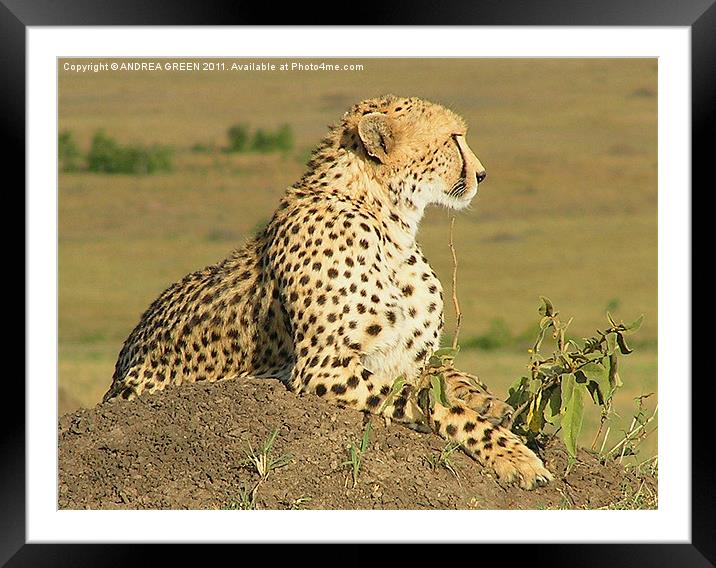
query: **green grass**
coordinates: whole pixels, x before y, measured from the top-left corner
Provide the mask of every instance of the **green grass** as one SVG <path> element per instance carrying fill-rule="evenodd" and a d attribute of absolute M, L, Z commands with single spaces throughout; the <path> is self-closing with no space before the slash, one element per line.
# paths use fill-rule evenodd
<path fill-rule="evenodd" d="M 619 510 L 631 510 L 658 509 L 658 494 L 648 482 L 658 476 L 658 458 L 655 456 L 646 460 L 641 460 L 628 464 L 625 468 L 628 473 L 632 474 L 636 481 L 636 484 L 623 481 L 620 487 L 620 494 L 616 500 L 602 509 Z"/>
<path fill-rule="evenodd" d="M 268 477 L 271 471 L 288 465 L 294 462 L 292 454 L 284 454 L 277 457 L 273 455 L 273 445 L 278 434 L 278 428 L 276 428 L 263 443 L 261 446 L 255 449 L 249 444 L 244 463 L 252 468 L 259 476 L 261 481 L 265 481 Z"/>
<path fill-rule="evenodd" d="M 253 487 L 249 487 L 245 484 L 242 484 L 237 493 L 237 498 L 228 501 L 220 508 L 223 510 L 257 510 L 256 497 L 256 492 L 258 488 L 258 484 L 254 484 Z"/>
<path fill-rule="evenodd" d="M 656 390 L 657 352 L 657 184 L 656 61 L 631 59 L 371 60 L 363 73 L 307 74 L 300 77 L 269 73 L 252 75 L 249 89 L 231 74 L 149 73 L 79 75 L 59 72 L 59 125 L 84 152 L 100 128 L 126 145 L 174 147 L 173 170 L 148 176 L 111 176 L 80 171 L 59 173 L 59 385 L 86 407 L 96 404 L 109 385 L 117 352 L 144 310 L 163 289 L 189 272 L 220 260 L 249 237 L 272 214 L 285 188 L 301 175 L 306 154 L 351 104 L 367 97 L 388 92 L 420 96 L 446 104 L 464 116 L 470 126 L 468 140 L 489 174 L 470 210 L 457 214 L 455 245 L 459 261 L 458 290 L 463 319 L 460 339 L 500 337 L 492 322 L 499 321 L 514 339 L 534 326 L 540 294 L 551 298 L 566 317 L 575 316 L 570 331 L 579 338 L 603 326 L 607 305 L 618 320 L 630 321 L 643 312 L 647 318 L 633 342 L 638 350 L 624 360 L 624 382 L 617 408 L 628 429 L 633 397 Z M 491 350 L 467 349 L 458 354 L 457 365 L 478 374 L 498 395 L 506 395 L 507 385 L 523 372 L 528 358 L 517 343 L 507 342 Z M 446 297 L 446 333 L 452 333 L 454 322 L 450 300 L 452 267 L 448 243 L 450 212 L 433 208 L 425 216 L 418 239 L 443 283 Z M 274 133 L 283 123 L 291 126 L 294 150 L 288 154 L 197 152 L 195 147 L 219 148 L 225 145 L 228 127 L 242 123 Z M 590 440 L 586 423 L 583 440 Z"/>
<path fill-rule="evenodd" d="M 361 438 L 357 444 L 352 442 L 348 448 L 348 453 L 349 459 L 341 464 L 344 466 L 349 466 L 353 487 L 356 487 L 362 463 L 363 458 L 368 448 L 372 424 L 369 420 Z"/>
<path fill-rule="evenodd" d="M 459 475 L 452 460 L 452 457 L 455 452 L 459 450 L 461 444 L 453 442 L 448 442 L 443 448 L 439 454 L 434 453 L 424 457 L 425 462 L 431 469 L 435 470 L 439 468 L 447 469 L 452 474 L 459 479 Z"/>
<path fill-rule="evenodd" d="M 273 455 L 273 445 L 280 429 L 275 428 L 259 447 L 255 448 L 249 443 L 245 453 L 245 458 L 240 463 L 258 475 L 258 480 L 250 484 L 243 482 L 237 493 L 237 498 L 227 502 L 220 508 L 232 510 L 257 510 L 257 494 L 259 489 L 268 478 L 271 471 L 290 465 L 295 461 L 290 453 L 279 456 Z M 299 508 L 305 501 L 299 499 L 295 501 L 295 508 Z"/>

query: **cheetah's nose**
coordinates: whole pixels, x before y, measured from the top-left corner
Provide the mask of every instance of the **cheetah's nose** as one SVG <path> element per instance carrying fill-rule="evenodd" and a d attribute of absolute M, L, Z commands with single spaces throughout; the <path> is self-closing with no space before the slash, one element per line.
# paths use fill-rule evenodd
<path fill-rule="evenodd" d="M 486 171 L 483 170 L 483 171 L 477 173 L 476 176 L 478 184 L 483 182 L 487 175 Z"/>

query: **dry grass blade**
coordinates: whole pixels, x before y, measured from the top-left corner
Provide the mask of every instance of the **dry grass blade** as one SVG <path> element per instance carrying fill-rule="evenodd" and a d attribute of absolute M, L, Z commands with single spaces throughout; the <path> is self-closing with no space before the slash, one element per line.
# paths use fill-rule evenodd
<path fill-rule="evenodd" d="M 620 462 L 623 458 L 627 443 L 638 438 L 641 440 L 653 432 L 653 430 L 646 432 L 645 427 L 655 419 L 658 411 L 658 406 L 657 404 L 652 414 L 652 415 L 642 422 L 637 424 L 636 419 L 632 421 L 630 429 L 623 438 L 604 455 L 604 459 L 613 455 L 618 450 L 622 447 L 620 458 Z"/>
<path fill-rule="evenodd" d="M 264 444 L 258 450 L 254 450 L 250 443 L 249 449 L 246 453 L 248 463 L 252 464 L 262 480 L 266 479 L 271 471 L 278 468 L 283 467 L 293 462 L 293 458 L 291 454 L 285 454 L 275 458 L 271 454 L 272 447 L 278 434 L 278 427 L 272 433 Z"/>

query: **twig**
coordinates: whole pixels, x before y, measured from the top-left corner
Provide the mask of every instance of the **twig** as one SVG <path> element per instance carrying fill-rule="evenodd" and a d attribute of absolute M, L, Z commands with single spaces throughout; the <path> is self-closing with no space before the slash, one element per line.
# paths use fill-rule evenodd
<path fill-rule="evenodd" d="M 618 443 L 610 450 L 607 453 L 604 457 L 606 458 L 608 457 L 627 442 L 632 440 L 636 435 L 636 434 L 642 430 L 651 422 L 655 419 L 658 409 L 658 404 L 654 410 L 651 416 L 644 422 L 640 424 L 635 428 L 631 429 L 622 440 Z M 634 421 L 631 423 L 634 424 Z"/>
<path fill-rule="evenodd" d="M 462 317 L 456 291 L 457 285 L 457 273 L 458 263 L 453 239 L 454 231 L 455 215 L 451 219 L 449 242 L 449 246 L 452 254 L 453 263 L 452 284 L 452 298 L 456 316 L 456 325 L 452 343 L 452 349 L 457 349 L 458 345 L 458 341 Z"/>
<path fill-rule="evenodd" d="M 611 396 L 606 403 L 602 413 L 598 430 L 596 435 L 593 441 L 591 446 L 591 450 L 595 450 L 596 445 L 599 438 L 602 432 L 602 430 L 606 422 L 607 418 L 611 411 L 612 407 L 612 401 Z"/>
<path fill-rule="evenodd" d="M 602 415 L 602 418 L 600 422 L 599 428 L 596 434 L 590 447 L 592 451 L 596 449 L 595 448 L 605 422 L 604 415 Z"/>
<path fill-rule="evenodd" d="M 511 430 L 514 423 L 517 417 L 527 408 L 531 401 L 532 400 L 527 400 L 518 407 L 513 413 L 506 426 L 507 429 Z"/>
<path fill-rule="evenodd" d="M 599 453 L 600 456 L 604 455 L 603 453 L 610 431 L 610 427 L 607 427 L 607 429 L 605 433 Z"/>

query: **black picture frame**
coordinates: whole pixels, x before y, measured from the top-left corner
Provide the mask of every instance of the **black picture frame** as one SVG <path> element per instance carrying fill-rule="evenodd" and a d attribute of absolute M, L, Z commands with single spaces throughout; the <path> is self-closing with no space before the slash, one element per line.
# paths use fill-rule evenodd
<path fill-rule="evenodd" d="M 6 172 L 16 171 L 18 183 L 25 187 L 25 142 L 26 28 L 31 26 L 240 25 L 316 25 L 319 14 L 323 14 L 324 24 L 378 25 L 643 26 L 688 26 L 691 32 L 692 146 L 692 180 L 704 180 L 711 167 L 710 148 L 704 138 L 713 131 L 716 96 L 716 0 L 605 0 L 590 3 L 567 0 L 515 0 L 460 2 L 385 2 L 370 4 L 370 9 L 300 4 L 277 7 L 259 3 L 176 0 L 105 0 L 0 0 L 0 57 L 3 137 L 7 145 L 2 157 Z M 118 566 L 168 562 L 176 555 L 182 562 L 207 561 L 205 547 L 107 544 L 25 544 L 25 406 L 9 402 L 25 400 L 25 387 L 11 367 L 2 385 L 7 407 L 14 406 L 17 411 L 0 430 L 0 563 L 9 566 Z M 716 529 L 711 451 L 709 397 L 701 395 L 692 399 L 691 427 L 692 431 L 692 539 L 690 544 L 587 544 L 511 545 L 509 551 L 482 548 L 474 562 L 487 558 L 484 551 L 504 553 L 512 565 L 518 562 L 572 566 L 713 566 L 716 562 Z M 312 562 L 355 564 L 369 562 L 376 557 L 365 545 L 353 544 L 337 553 L 312 555 Z M 709 375 L 695 376 L 691 392 L 703 392 L 696 381 L 710 382 Z M 270 557 L 278 563 L 283 551 L 295 555 L 283 547 Z M 400 550 L 401 562 L 409 562 L 405 550 Z M 455 554 L 453 548 L 440 562 L 445 562 Z M 472 556 L 473 552 L 460 548 L 460 555 Z M 410 547 L 423 556 L 423 548 Z M 234 555 L 232 561 L 243 561 Z"/>

